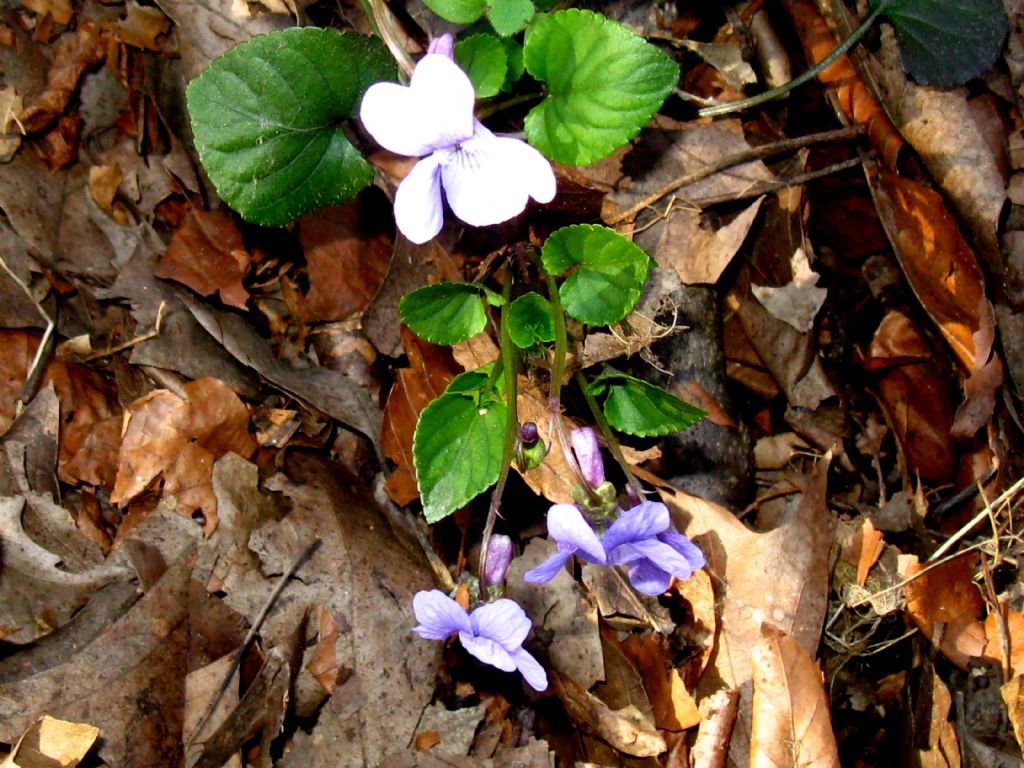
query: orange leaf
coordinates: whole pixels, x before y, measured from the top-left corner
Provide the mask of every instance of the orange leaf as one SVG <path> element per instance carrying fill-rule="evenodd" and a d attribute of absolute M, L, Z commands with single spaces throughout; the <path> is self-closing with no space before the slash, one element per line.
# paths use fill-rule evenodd
<path fill-rule="evenodd" d="M 952 473 L 956 458 L 950 434 L 952 423 L 952 407 L 940 366 L 934 360 L 935 352 L 907 316 L 894 310 L 886 314 L 872 339 L 868 359 L 863 363 L 868 370 L 885 370 L 878 382 L 881 404 L 912 472 L 929 481 L 946 482 Z"/>
<path fill-rule="evenodd" d="M 848 56 L 843 56 L 818 75 L 818 81 L 835 92 L 840 107 L 849 121 L 865 126 L 869 141 L 890 168 L 896 168 L 899 154 L 905 142 L 870 89 L 864 84 Z M 835 48 L 838 42 L 812 0 L 785 0 L 784 4 L 794 21 L 794 25 L 801 35 L 801 40 L 810 65 L 816 64 L 828 56 Z"/>
<path fill-rule="evenodd" d="M 633 632 L 620 645 L 621 650 L 634 664 L 641 676 L 653 710 L 656 728 L 680 732 L 701 722 L 695 701 L 685 685 L 682 674 L 672 663 L 672 652 L 665 637 L 657 633 L 642 635 Z"/>
<path fill-rule="evenodd" d="M 762 625 L 760 639 L 751 652 L 754 687 L 750 758 L 750 768 L 823 768 L 839 767 L 838 752 L 830 718 L 821 671 L 796 640 L 774 627 Z"/>
<path fill-rule="evenodd" d="M 204 297 L 216 292 L 224 304 L 245 310 L 249 295 L 241 282 L 248 272 L 250 258 L 244 248 L 240 234 L 231 216 L 219 211 L 203 211 L 191 209 L 182 224 L 174 233 L 155 270 L 157 276 L 182 283 Z"/>
<path fill-rule="evenodd" d="M 972 555 L 967 553 L 935 566 L 903 587 L 908 614 L 926 638 L 939 646 L 939 650 L 954 663 L 965 669 L 969 659 L 982 655 L 985 645 L 985 634 L 983 626 L 977 618 L 981 613 L 984 603 L 972 580 Z M 905 577 L 909 578 L 924 570 L 924 565 L 912 561 L 906 570 Z"/>
<path fill-rule="evenodd" d="M 409 367 L 399 370 L 397 381 L 388 396 L 383 415 L 381 446 L 385 455 L 398 465 L 385 484 L 388 494 L 396 503 L 405 505 L 418 497 L 412 454 L 412 444 L 415 427 L 420 411 L 435 398 L 441 395 L 449 382 L 460 371 L 450 353 L 446 348 L 423 342 L 403 326 L 402 331 L 403 342 L 409 358 Z"/>
<path fill-rule="evenodd" d="M 186 432 L 190 416 L 188 404 L 172 392 L 165 390 L 155 390 L 137 400 L 128 407 L 129 421 L 123 437 L 115 486 L 111 498 L 112 503 L 122 505 L 138 495 L 163 471 L 173 465 L 186 443 Z"/>
<path fill-rule="evenodd" d="M 1006 614 L 1006 628 L 1009 644 L 1009 663 L 1012 678 L 1024 674 L 1024 614 L 1008 608 Z M 984 624 L 987 639 L 984 652 L 984 656 L 1002 665 L 1001 639 L 996 618 L 991 612 L 987 617 Z"/>

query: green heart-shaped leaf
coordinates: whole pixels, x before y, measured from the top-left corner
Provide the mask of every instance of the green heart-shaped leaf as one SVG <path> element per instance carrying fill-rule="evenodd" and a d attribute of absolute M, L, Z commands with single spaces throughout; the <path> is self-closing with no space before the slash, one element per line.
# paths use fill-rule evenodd
<path fill-rule="evenodd" d="M 402 297 L 399 303 L 399 313 L 404 323 L 418 336 L 432 343 L 450 345 L 463 341 L 481 332 L 486 324 L 486 312 L 481 287 L 466 283 L 437 283 L 422 287 Z"/>
<path fill-rule="evenodd" d="M 248 220 L 266 226 L 281 226 L 312 209 L 349 199 L 372 181 L 373 170 L 346 138 L 340 121 L 356 114 L 363 93 L 375 81 L 396 78 L 394 63 L 379 39 L 328 29 L 307 27 L 284 30 L 252 38 L 221 55 L 188 86 L 186 94 L 196 146 L 202 164 L 223 200 Z"/>
<path fill-rule="evenodd" d="M 566 164 L 585 165 L 603 158 L 634 137 L 658 109 L 677 83 L 679 76 L 678 66 L 665 54 L 621 25 L 599 14 L 579 9 L 569 9 L 537 17 L 525 33 L 524 64 L 527 72 L 547 85 L 547 96 L 526 116 L 525 129 L 528 140 L 550 158 Z"/>
<path fill-rule="evenodd" d="M 948 86 L 958 85 L 982 74 L 995 63 L 1007 38 L 1008 22 L 1002 0 L 891 0 L 885 2 L 882 12 L 894 26 L 900 49 L 902 66 L 915 81 L 925 85 Z"/>
<path fill-rule="evenodd" d="M 497 94 L 505 82 L 508 68 L 505 48 L 498 37 L 488 34 L 474 34 L 456 43 L 454 47 L 455 60 L 466 73 L 473 85 L 477 98 L 488 98 Z"/>
<path fill-rule="evenodd" d="M 661 388 L 640 379 L 609 369 L 587 386 L 590 394 L 597 397 L 606 392 L 607 396 L 603 404 L 603 411 L 609 423 L 617 431 L 644 437 L 662 436 L 684 430 L 707 415 L 703 410 L 672 395 Z"/>
<path fill-rule="evenodd" d="M 424 4 L 432 11 L 445 20 L 458 24 L 471 24 L 483 15 L 486 5 L 485 0 L 424 0 Z"/>
<path fill-rule="evenodd" d="M 496 397 L 496 393 L 484 393 L 488 377 L 480 371 L 470 371 L 455 378 L 444 394 L 424 408 L 418 420 L 413 443 L 413 454 L 418 486 L 427 522 L 434 523 L 454 512 L 496 482 L 500 471 L 507 406 Z"/>
<path fill-rule="evenodd" d="M 534 16 L 535 8 L 532 0 L 490 0 L 487 16 L 496 32 L 503 37 L 507 37 L 521 31 Z"/>
<path fill-rule="evenodd" d="M 596 225 L 574 225 L 557 230 L 546 240 L 541 252 L 542 263 L 548 272 L 557 276 L 576 268 L 559 288 L 559 296 L 567 313 L 581 322 L 593 325 L 608 325 L 619 321 L 631 311 L 639 298 L 650 267 L 650 259 L 644 251 L 611 229 Z"/>
<path fill-rule="evenodd" d="M 538 342 L 552 342 L 555 337 L 555 327 L 550 302 L 536 292 L 529 292 L 514 300 L 509 307 L 507 318 L 509 337 L 516 346 L 524 349 L 532 346 Z"/>

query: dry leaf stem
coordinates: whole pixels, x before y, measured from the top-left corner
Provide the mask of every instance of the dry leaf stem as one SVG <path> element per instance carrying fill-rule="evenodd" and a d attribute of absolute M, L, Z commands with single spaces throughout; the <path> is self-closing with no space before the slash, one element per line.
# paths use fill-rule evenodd
<path fill-rule="evenodd" d="M 661 187 L 626 210 L 604 220 L 606 224 L 614 227 L 633 218 L 638 214 L 663 198 L 679 189 L 703 180 L 737 165 L 804 148 L 815 144 L 857 138 L 866 132 L 861 124 L 771 143 L 728 156 L 713 164 L 677 178 Z M 775 186 L 758 185 L 755 196 L 771 190 L 802 183 L 801 179 L 809 173 L 792 179 L 772 182 Z M 701 202 L 702 207 L 738 198 L 730 194 L 720 200 L 716 198 Z M 836 170 L 823 169 L 810 173 L 825 175 L 842 169 L 835 166 L 829 166 Z M 849 168 L 857 163 L 850 163 Z"/>

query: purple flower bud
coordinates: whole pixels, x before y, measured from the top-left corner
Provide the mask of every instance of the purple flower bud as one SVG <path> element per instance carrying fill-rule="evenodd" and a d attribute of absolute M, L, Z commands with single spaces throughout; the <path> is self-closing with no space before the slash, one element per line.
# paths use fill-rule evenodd
<path fill-rule="evenodd" d="M 519 438 L 524 448 L 529 448 L 536 444 L 539 439 L 539 431 L 535 422 L 527 421 L 520 426 L 519 433 Z"/>
<path fill-rule="evenodd" d="M 591 486 L 595 488 L 601 485 L 605 480 L 603 461 L 595 431 L 589 427 L 571 429 L 570 436 L 573 450 L 584 477 Z"/>
<path fill-rule="evenodd" d="M 512 540 L 507 536 L 500 534 L 493 534 L 489 539 L 483 577 L 485 586 L 491 586 L 503 583 L 513 555 L 513 547 Z"/>
<path fill-rule="evenodd" d="M 432 39 L 429 44 L 426 53 L 429 54 L 438 54 L 443 55 L 449 58 L 453 58 L 454 41 L 453 36 L 449 33 L 445 33 L 439 37 Z"/>

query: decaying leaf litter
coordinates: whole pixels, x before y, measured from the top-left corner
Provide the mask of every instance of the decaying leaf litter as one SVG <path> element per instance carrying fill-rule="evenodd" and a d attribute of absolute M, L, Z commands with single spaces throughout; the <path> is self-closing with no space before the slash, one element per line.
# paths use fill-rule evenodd
<path fill-rule="evenodd" d="M 1018 5 L 1006 3 L 1012 34 L 996 66 L 966 87 L 934 89 L 908 81 L 888 27 L 785 101 L 717 121 L 695 119 L 693 102 L 736 100 L 750 84 L 776 85 L 827 55 L 859 10 L 837 3 L 609 4 L 598 9 L 665 46 L 683 66 L 679 93 L 629 147 L 593 167 L 557 167 L 559 197 L 532 222 L 538 235 L 563 223 L 603 221 L 630 235 L 659 265 L 635 314 L 577 352 L 583 361 L 610 360 L 702 406 L 710 416 L 688 432 L 629 446 L 628 460 L 707 556 L 708 568 L 655 599 L 636 594 L 614 569 L 564 571 L 542 591 L 520 578 L 553 550 L 539 523 L 549 503 L 569 499 L 568 473 L 555 462 L 513 485 L 502 512 L 520 547 L 507 590 L 535 619 L 529 647 L 551 673 L 550 693 L 538 695 L 460 651 L 413 636 L 412 596 L 473 568 L 483 509 L 474 505 L 428 532 L 419 522 L 410 454 L 415 415 L 458 373 L 495 357 L 491 338 L 474 339 L 451 354 L 401 331 L 396 299 L 425 283 L 473 276 L 502 250 L 501 231 L 448 229 L 425 246 L 395 238 L 386 192 L 401 160 L 377 156 L 379 187 L 280 231 L 249 226 L 221 205 L 197 168 L 183 107 L 183 85 L 226 49 L 261 32 L 309 23 L 368 31 L 357 4 L 32 1 L 0 11 L 0 243 L 0 742 L 11 765 L 556 765 L 1000 765 L 1020 762 L 1024 612 L 1018 575 L 1022 354 L 1020 47 Z M 413 1 L 393 7 L 412 53 L 445 28 Z M 542 390 L 524 376 L 519 410 L 543 414 Z M 286 582 L 282 579 L 315 540 L 320 545 Z"/>

